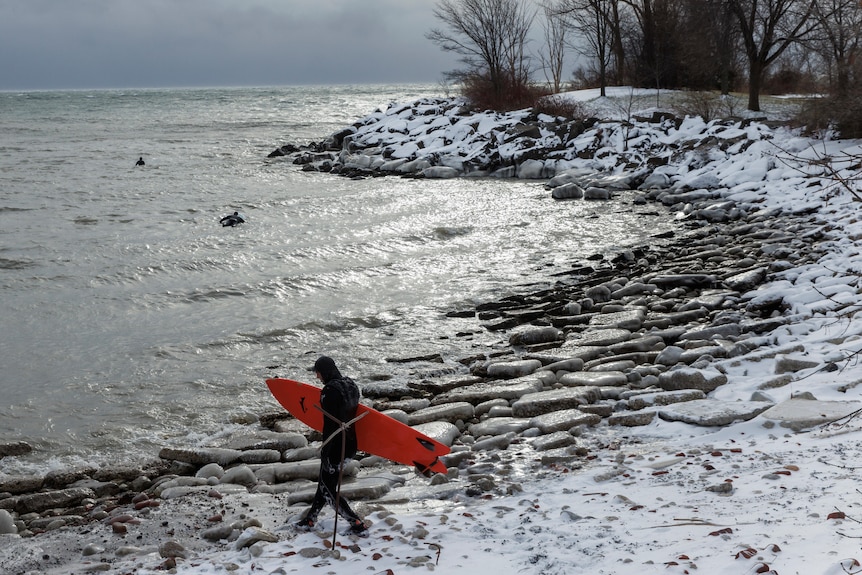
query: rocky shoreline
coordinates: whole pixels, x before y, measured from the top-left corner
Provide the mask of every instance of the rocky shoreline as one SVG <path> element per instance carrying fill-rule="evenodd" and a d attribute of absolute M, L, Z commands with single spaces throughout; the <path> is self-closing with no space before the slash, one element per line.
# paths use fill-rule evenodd
<path fill-rule="evenodd" d="M 476 328 L 500 334 L 498 345 L 457 358 L 429 357 L 392 359 L 415 367 L 409 382 L 362 381 L 363 401 L 449 445 L 453 452 L 444 458 L 449 474 L 417 479 L 411 470 L 368 455 L 349 465 L 343 493 L 365 514 L 387 522 L 387 508 L 413 501 L 470 499 L 517 493 L 526 475 L 581 467 L 602 450 L 612 449 L 631 430 L 659 419 L 715 428 L 758 417 L 784 425 L 769 390 L 791 385 L 800 369 L 838 370 L 835 362 L 822 365 L 802 357 L 800 347 L 781 345 L 771 333 L 806 318 L 792 314 L 781 293 L 756 290 L 779 274 L 816 263 L 827 250 L 831 231 L 813 209 L 786 210 L 765 207 L 755 198 L 745 203 L 726 200 L 716 185 L 680 186 L 656 168 L 681 151 L 679 147 L 651 156 L 654 161 L 632 161 L 655 143 L 632 147 L 622 160 L 632 169 L 614 177 L 565 171 L 547 183 L 555 198 L 622 198 L 633 206 L 658 202 L 683 216 L 678 232 L 652 238 L 648 244 L 606 257 L 595 254 L 568 271 L 554 273 L 554 286 L 449 313 L 476 320 Z M 313 497 L 318 435 L 282 411 L 263 414 L 243 432 L 201 449 L 164 448 L 152 462 L 113 468 L 61 470 L 38 476 L 0 478 L 0 537 L 36 539 L 61 530 L 75 530 L 81 545 L 70 553 L 85 558 L 83 571 L 107 571 L 118 559 L 158 552 L 162 569 L 170 569 L 181 558 L 226 544 L 253 550 L 279 538 L 269 526 L 283 524 Z M 448 177 L 469 172 L 525 177 L 546 172 L 552 160 L 558 169 L 563 157 L 537 144 L 546 128 L 518 129 L 507 161 L 491 152 L 489 162 L 456 166 L 418 164 L 406 172 L 407 158 L 392 160 L 392 149 L 358 147 L 355 127 L 340 137 L 341 157 L 364 167 L 340 171 L 349 177 L 398 173 L 415 177 Z M 723 401 L 707 396 L 728 382 L 723 366 L 741 357 L 776 358 L 775 376 L 745 401 Z M 33 572 L 60 565 L 61 559 L 48 553 L 22 561 Z M 198 509 L 194 517 L 183 517 L 162 508 L 181 500 Z M 30 447 L 22 442 L 0 443 L 0 457 L 24 454 Z M 250 498 L 266 501 L 272 518 L 244 512 Z M 596 142 L 604 136 L 559 126 L 553 130 Z M 314 169 L 331 170 L 333 157 L 313 157 Z M 736 138 L 720 145 L 746 148 L 752 141 Z M 311 165 L 309 151 L 281 149 L 284 154 L 299 154 Z M 820 412 L 809 422 L 794 422 L 804 427 L 824 421 Z M 456 335 L 470 348 L 470 333 Z"/>
<path fill-rule="evenodd" d="M 711 219 L 692 217 L 674 237 L 657 238 L 655 243 L 558 274 L 556 284 L 548 289 L 451 313 L 476 317 L 484 328 L 502 334 L 498 348 L 457 359 L 470 373 L 428 376 L 438 358 L 405 358 L 423 375 L 405 386 L 376 381 L 362 385 L 366 402 L 452 446 L 453 452 L 444 459 L 451 472 L 405 488 L 412 471 L 369 456 L 349 466 L 344 495 L 372 509 L 412 498 L 441 499 L 518 491 L 517 480 L 499 464 L 499 452 L 528 449 L 542 465 L 575 466 L 603 446 L 603 439 L 592 439 L 586 429 L 604 426 L 619 428 L 647 425 L 656 418 L 706 426 L 719 426 L 755 417 L 773 407 L 768 388 L 787 385 L 802 366 L 791 349 L 774 349 L 769 332 L 796 319 L 786 314 L 781 296 L 748 295 L 774 273 L 815 262 L 828 229 L 811 213 L 792 214 L 749 206 L 723 205 L 721 218 L 710 199 L 692 203 L 690 193 L 657 188 L 641 190 L 638 199 L 710 211 Z M 135 553 L 120 543 L 133 525 L 148 518 L 165 500 L 192 496 L 215 502 L 229 494 L 268 494 L 287 507 L 304 504 L 312 497 L 317 470 L 315 434 L 283 412 L 265 414 L 244 434 L 200 450 L 164 448 L 158 459 L 138 467 L 57 471 L 41 477 L 12 477 L 0 481 L 0 533 L 34 538 L 52 530 L 98 524 L 115 535 L 114 552 Z M 756 353 L 784 355 L 773 380 L 748 401 L 720 402 L 706 395 L 728 381 L 715 361 Z M 216 507 L 210 524 L 197 527 L 196 542 L 236 541 L 251 524 L 222 524 Z M 165 535 L 162 554 L 168 567 L 190 542 Z M 0 452 L 11 456 L 27 449 L 17 442 L 4 445 Z M 112 546 L 94 543 L 80 552 L 104 553 Z M 259 528 L 260 542 L 274 536 Z"/>

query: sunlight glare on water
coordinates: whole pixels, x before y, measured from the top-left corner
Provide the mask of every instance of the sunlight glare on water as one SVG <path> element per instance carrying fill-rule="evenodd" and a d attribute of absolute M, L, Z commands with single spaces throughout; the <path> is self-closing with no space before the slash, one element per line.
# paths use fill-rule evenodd
<path fill-rule="evenodd" d="M 410 378 L 409 372 L 385 359 L 439 353 L 452 365 L 499 336 L 485 332 L 477 318 L 447 318 L 444 314 L 554 280 L 550 273 L 565 271 L 595 252 L 609 253 L 639 243 L 668 224 L 668 218 L 646 217 L 619 203 L 555 202 L 541 182 L 492 179 L 421 180 L 388 177 L 359 180 L 303 171 L 283 158 L 267 159 L 268 152 L 283 144 L 317 141 L 393 100 L 407 101 L 437 92 L 430 86 L 339 87 L 0 93 L 0 283 L 6 328 L 0 342 L 0 438 L 33 443 L 32 455 L 4 462 L 4 473 L 32 471 L 60 461 L 107 461 L 153 457 L 160 447 L 194 444 L 221 432 L 238 415 L 278 409 L 263 381 L 273 374 L 307 380 L 309 359 L 322 352 L 336 356 L 358 381 L 371 377 Z M 243 212 L 248 222 L 232 229 L 219 226 L 219 218 L 234 211 Z M 459 330 L 476 334 L 467 341 L 453 336 Z M 143 155 L 146 167 L 133 165 Z"/>

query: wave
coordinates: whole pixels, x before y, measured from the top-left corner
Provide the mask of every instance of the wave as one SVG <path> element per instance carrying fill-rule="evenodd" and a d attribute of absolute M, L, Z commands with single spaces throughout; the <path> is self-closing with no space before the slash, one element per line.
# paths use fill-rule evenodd
<path fill-rule="evenodd" d="M 0 257 L 0 269 L 12 270 L 16 270 L 25 269 L 38 266 L 37 264 L 31 261 L 23 260 L 19 260 L 4 258 Z"/>
<path fill-rule="evenodd" d="M 433 233 L 434 238 L 440 240 L 445 240 L 455 238 L 455 237 L 466 236 L 474 232 L 474 226 L 441 226 L 434 228 Z"/>

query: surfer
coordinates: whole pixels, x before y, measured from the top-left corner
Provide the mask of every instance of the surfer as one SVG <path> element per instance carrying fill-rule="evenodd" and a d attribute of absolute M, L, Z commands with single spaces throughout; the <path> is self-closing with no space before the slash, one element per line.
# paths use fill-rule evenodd
<path fill-rule="evenodd" d="M 136 166 L 144 166 L 145 164 L 145 162 L 142 157 L 139 157 L 139 159 L 136 163 Z"/>
<path fill-rule="evenodd" d="M 223 227 L 232 227 L 245 222 L 244 217 L 236 211 L 232 214 L 221 218 L 220 222 Z"/>
<path fill-rule="evenodd" d="M 349 422 L 355 417 L 360 395 L 358 388 L 352 379 L 341 375 L 333 359 L 323 355 L 313 364 L 316 377 L 324 383 L 320 398 L 320 404 L 324 414 L 323 434 L 324 444 L 321 449 L 320 457 L 321 461 L 317 489 L 310 508 L 295 525 L 300 529 L 307 530 L 313 527 L 321 510 L 326 503 L 349 522 L 349 532 L 360 535 L 367 534 L 367 528 L 363 520 L 353 511 L 344 497 L 340 495 L 340 482 L 344 464 L 355 456 L 357 449 L 356 435 L 353 426 L 345 428 L 340 424 Z"/>

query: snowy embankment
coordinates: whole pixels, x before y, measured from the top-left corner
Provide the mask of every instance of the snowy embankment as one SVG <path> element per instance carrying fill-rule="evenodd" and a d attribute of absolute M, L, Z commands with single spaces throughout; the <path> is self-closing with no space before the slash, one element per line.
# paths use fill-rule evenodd
<path fill-rule="evenodd" d="M 862 329 L 858 270 L 862 269 L 862 234 L 854 194 L 862 150 L 858 142 L 813 140 L 756 120 L 709 122 L 648 111 L 646 120 L 571 123 L 526 112 L 467 114 L 455 103 L 435 100 L 394 107 L 372 114 L 324 145 L 284 151 L 310 168 L 359 175 L 382 171 L 419 177 L 488 175 L 544 178 L 560 198 L 629 194 L 633 204 L 659 200 L 677 211 L 681 224 L 696 233 L 673 245 L 658 277 L 632 253 L 587 297 L 562 307 L 571 347 L 485 362 L 477 372 L 532 369 L 540 387 L 514 401 L 484 400 L 474 408 L 477 423 L 453 435 L 452 477 L 429 481 L 369 465 L 365 480 L 400 478 L 401 488 L 356 505 L 371 525 L 368 540 L 340 536 L 335 550 L 328 549 L 333 521 L 330 512 L 312 533 L 295 533 L 283 525 L 300 506 L 287 507 L 294 494 L 217 484 L 137 510 L 119 506 L 129 516 L 121 530 L 104 521 L 50 530 L 34 537 L 0 536 L 0 567 L 10 572 L 91 572 L 152 574 L 175 568 L 177 573 L 409 573 L 417 570 L 481 575 L 507 573 L 710 573 L 842 574 L 862 572 L 860 493 L 855 480 L 862 422 L 853 416 L 860 407 Z M 605 382 L 621 373 L 624 385 L 593 386 L 602 399 L 585 424 L 561 431 L 542 430 L 550 420 L 528 414 L 546 401 L 591 386 L 571 381 L 591 375 Z M 676 392 L 661 384 L 695 373 L 710 386 L 671 406 L 657 402 Z M 613 368 L 574 355 L 599 345 L 580 345 L 596 331 L 621 341 L 602 345 L 615 351 Z M 719 283 L 711 273 L 685 268 L 691 262 L 728 272 Z M 733 422 L 708 425 L 715 406 Z M 542 360 L 570 353 L 564 367 Z M 664 327 L 662 323 L 692 317 L 691 325 Z M 448 393 L 462 399 L 473 392 L 466 386 Z M 538 326 L 519 337 L 552 331 Z M 623 277 L 619 269 L 637 270 L 638 277 Z M 650 417 L 627 422 L 629 411 Z M 634 398 L 648 407 L 636 410 Z"/>

